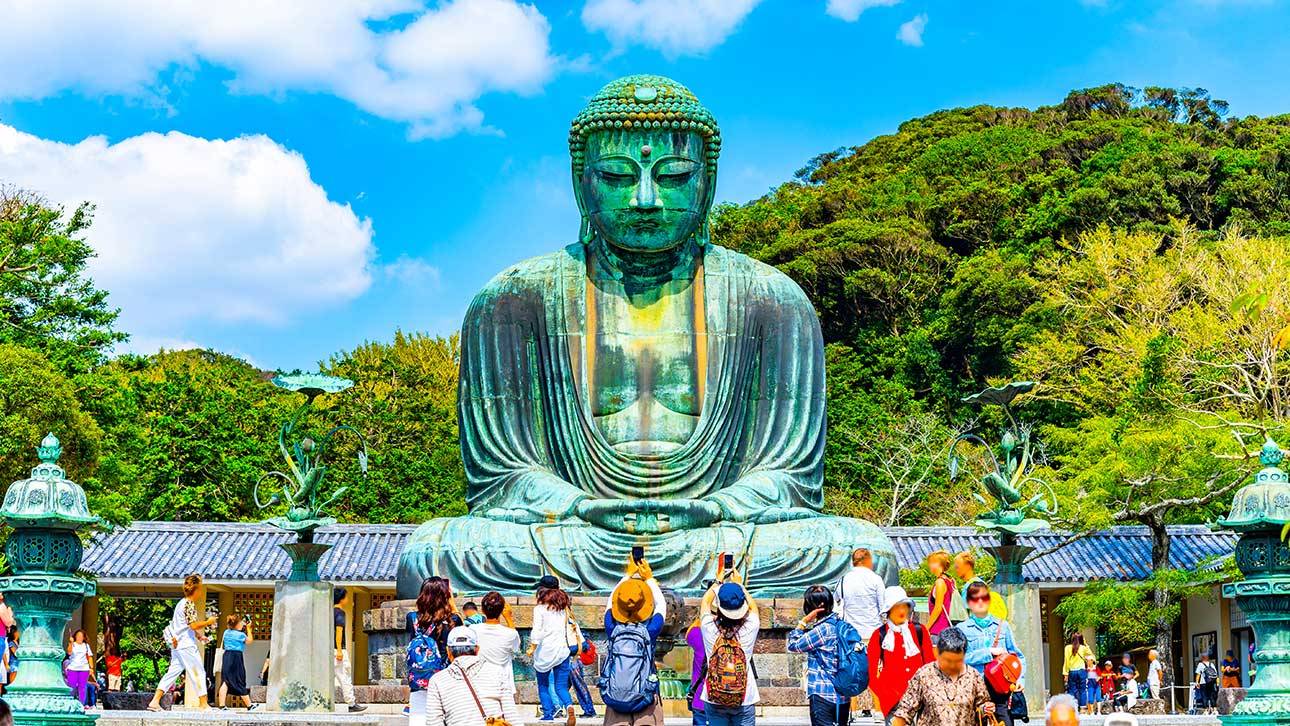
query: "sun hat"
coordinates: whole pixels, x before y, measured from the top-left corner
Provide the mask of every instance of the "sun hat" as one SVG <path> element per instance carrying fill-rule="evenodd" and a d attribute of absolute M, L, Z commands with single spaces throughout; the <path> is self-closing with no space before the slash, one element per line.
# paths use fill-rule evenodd
<path fill-rule="evenodd" d="M 654 610 L 653 593 L 644 581 L 636 578 L 630 578 L 620 583 L 613 592 L 611 600 L 611 613 L 615 620 L 622 623 L 640 623 L 653 614 Z"/>
<path fill-rule="evenodd" d="M 453 627 L 448 636 L 447 643 L 447 647 L 477 647 L 478 643 L 475 630 L 466 626 Z"/>
<path fill-rule="evenodd" d="M 902 587 L 897 585 L 888 587 L 884 590 L 883 599 L 882 614 L 886 615 L 897 605 L 903 603 L 913 606 L 912 600 L 908 596 L 906 590 Z"/>
<path fill-rule="evenodd" d="M 558 589 L 560 585 L 558 579 L 552 575 L 545 575 L 540 578 L 537 585 L 538 589 Z"/>
<path fill-rule="evenodd" d="M 750 609 L 743 587 L 736 583 L 727 582 L 721 586 L 718 592 L 718 609 L 723 616 L 732 620 L 738 620 L 744 618 Z"/>

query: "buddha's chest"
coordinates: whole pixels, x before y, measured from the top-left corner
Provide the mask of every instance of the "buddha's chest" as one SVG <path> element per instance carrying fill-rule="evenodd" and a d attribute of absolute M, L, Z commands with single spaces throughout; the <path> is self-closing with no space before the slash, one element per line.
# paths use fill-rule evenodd
<path fill-rule="evenodd" d="M 701 365 L 705 355 L 701 302 L 697 302 L 692 285 L 678 285 L 645 299 L 593 290 L 587 302 L 595 307 L 587 321 L 587 389 L 585 394 L 599 429 L 613 446 L 656 454 L 684 443 L 694 431 L 702 405 Z"/>

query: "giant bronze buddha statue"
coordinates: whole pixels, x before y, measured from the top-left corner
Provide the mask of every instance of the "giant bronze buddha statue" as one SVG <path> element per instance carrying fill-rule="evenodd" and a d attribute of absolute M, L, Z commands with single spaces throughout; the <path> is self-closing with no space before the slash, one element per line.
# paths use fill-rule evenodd
<path fill-rule="evenodd" d="M 708 242 L 708 227 L 721 141 L 716 122 L 688 89 L 662 76 L 630 76 L 605 85 L 573 122 L 570 141 L 575 192 L 582 215 L 581 239 L 564 249 L 522 262 L 498 274 L 475 298 L 462 325 L 458 415 L 469 515 L 428 521 L 406 543 L 398 573 L 399 595 L 410 598 L 426 575 L 447 576 L 458 591 L 530 591 L 542 574 L 555 574 L 569 590 L 591 592 L 613 587 L 633 545 L 643 545 L 658 580 L 679 591 L 698 591 L 722 553 L 733 553 L 754 593 L 800 592 L 808 584 L 837 582 L 857 546 L 874 550 L 877 572 L 895 584 L 897 573 L 891 543 L 873 524 L 821 514 L 825 425 L 824 347 L 814 307 L 794 281 L 772 267 Z"/>

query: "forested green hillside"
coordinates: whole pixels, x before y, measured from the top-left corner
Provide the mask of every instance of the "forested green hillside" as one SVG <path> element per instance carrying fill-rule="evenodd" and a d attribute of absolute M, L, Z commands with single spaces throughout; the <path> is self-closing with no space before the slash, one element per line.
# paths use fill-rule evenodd
<path fill-rule="evenodd" d="M 826 463 L 829 510 L 900 524 L 963 523 L 974 513 L 972 476 L 950 483 L 942 462 L 953 433 L 974 426 L 993 439 L 999 421 L 981 420 L 958 400 L 990 382 L 1022 377 L 1042 383 L 1022 415 L 1037 422 L 1069 526 L 1196 520 L 1215 510 L 1252 463 L 1242 455 L 1290 418 L 1287 368 L 1281 348 L 1290 298 L 1290 117 L 1228 119 L 1225 104 L 1200 91 L 1110 86 L 1074 92 L 1057 105 L 1032 110 L 984 107 L 948 110 L 903 123 L 896 133 L 819 156 L 770 195 L 741 206 L 724 206 L 714 218 L 714 240 L 777 266 L 799 282 L 818 308 L 828 346 L 830 441 Z M 67 441 L 66 466 L 86 484 L 95 506 L 116 519 L 258 519 L 248 495 L 259 473 L 279 466 L 274 431 L 297 398 L 265 385 L 266 373 L 215 351 L 189 351 L 110 359 L 103 351 L 121 338 L 108 298 L 82 274 L 93 244 L 92 206 L 63 215 L 38 198 L 11 190 L 0 195 L 0 389 L 0 480 L 13 481 L 31 465 L 31 444 L 51 428 Z M 456 447 L 456 340 L 392 332 L 390 342 L 366 342 L 320 363 L 321 369 L 360 381 L 325 414 L 360 428 L 372 443 L 371 478 L 359 479 L 356 465 L 338 462 L 331 475 L 353 488 L 338 516 L 349 520 L 410 521 L 464 512 L 461 469 Z"/>

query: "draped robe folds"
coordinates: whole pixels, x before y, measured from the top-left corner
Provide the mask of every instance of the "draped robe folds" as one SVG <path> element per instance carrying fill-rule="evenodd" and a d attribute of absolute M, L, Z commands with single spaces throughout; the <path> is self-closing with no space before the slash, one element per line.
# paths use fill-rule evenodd
<path fill-rule="evenodd" d="M 493 279 L 471 304 L 461 334 L 461 370 L 458 412 L 469 516 L 430 520 L 407 543 L 398 570 L 399 595 L 413 597 L 426 575 L 445 576 L 462 592 L 531 590 L 541 574 L 556 574 L 568 590 L 590 592 L 610 589 L 619 581 L 632 545 L 643 545 L 658 580 L 679 591 L 700 591 L 721 553 L 733 552 L 754 593 L 800 592 L 804 585 L 835 582 L 849 566 L 849 553 L 858 546 L 874 550 L 877 571 L 894 584 L 897 572 L 891 542 L 869 522 L 821 515 L 825 432 L 823 345 L 816 313 L 799 287 L 779 271 L 722 247 L 708 246 L 703 253 L 703 310 L 706 332 L 705 383 L 697 427 L 683 446 L 659 455 L 616 450 L 605 440 L 589 408 L 585 347 L 595 331 L 585 331 L 587 290 L 586 246 L 579 244 L 521 263 Z M 711 501 L 721 507 L 722 519 L 711 526 L 652 534 L 613 532 L 577 518 L 576 507 L 584 499 Z"/>

